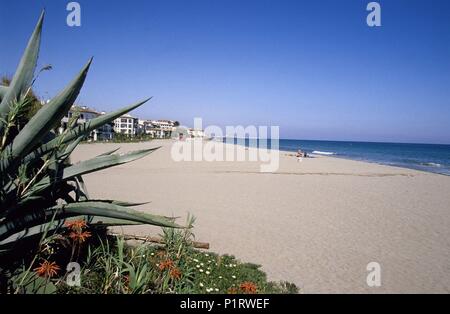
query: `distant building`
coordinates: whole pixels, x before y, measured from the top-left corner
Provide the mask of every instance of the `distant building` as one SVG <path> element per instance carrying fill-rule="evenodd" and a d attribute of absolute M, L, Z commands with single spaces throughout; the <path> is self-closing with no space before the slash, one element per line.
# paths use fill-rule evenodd
<path fill-rule="evenodd" d="M 60 133 L 67 129 L 68 124 L 73 118 L 77 116 L 76 124 L 78 125 L 83 124 L 105 113 L 104 112 L 100 113 L 96 111 L 85 106 L 79 106 L 73 105 L 69 111 L 63 118 L 59 129 Z M 113 132 L 112 125 L 110 124 L 106 124 L 101 127 L 91 132 L 86 139 L 95 141 L 100 140 L 111 140 Z"/>
<path fill-rule="evenodd" d="M 98 133 L 98 139 L 100 140 L 107 141 L 112 140 L 114 132 L 114 123 L 112 122 L 105 124 L 96 130 Z M 103 111 L 103 112 L 100 113 L 100 115 L 104 115 L 107 113 Z"/>
<path fill-rule="evenodd" d="M 139 119 L 135 118 L 128 114 L 126 114 L 114 120 L 114 131 L 115 133 L 126 134 L 130 136 L 134 136 L 138 134 L 139 126 Z"/>
<path fill-rule="evenodd" d="M 152 129 L 151 127 L 151 129 L 154 135 L 154 137 L 161 138 L 165 138 L 170 137 L 175 128 L 177 124 L 177 122 L 172 120 L 151 120 Z"/>
<path fill-rule="evenodd" d="M 144 134 L 151 135 L 153 138 L 154 136 L 154 127 L 151 121 L 149 120 L 139 119 L 138 122 L 138 134 Z"/>
<path fill-rule="evenodd" d="M 164 130 L 170 130 L 170 132 L 175 125 L 175 121 L 169 120 L 152 120 L 151 123 L 156 127 L 158 127 Z"/>
<path fill-rule="evenodd" d="M 188 130 L 188 135 L 192 138 L 203 138 L 205 136 L 204 131 L 200 129 L 195 129 L 191 128 L 189 129 Z"/>
<path fill-rule="evenodd" d="M 179 127 L 179 122 L 171 120 L 152 120 L 140 119 L 127 114 L 126 114 L 104 125 L 90 133 L 87 137 L 88 140 L 93 141 L 101 140 L 105 141 L 112 140 L 115 134 L 123 134 L 131 137 L 144 134 L 148 135 L 154 138 L 169 138 L 178 125 Z M 82 124 L 107 113 L 105 112 L 99 112 L 84 106 L 76 106 L 72 106 L 67 115 L 63 117 L 60 128 L 59 129 L 60 133 L 67 129 L 69 122 L 73 121 L 73 117 L 77 116 L 76 124 Z M 202 131 L 193 130 L 188 136 L 195 137 L 200 137 Z"/>

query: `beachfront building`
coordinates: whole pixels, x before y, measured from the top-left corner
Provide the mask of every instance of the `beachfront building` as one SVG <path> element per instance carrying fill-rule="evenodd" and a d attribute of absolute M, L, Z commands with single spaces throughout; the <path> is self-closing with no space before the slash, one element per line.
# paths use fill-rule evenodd
<path fill-rule="evenodd" d="M 125 134 L 132 137 L 138 134 L 139 126 L 139 119 L 135 118 L 128 114 L 126 114 L 114 120 L 114 132 L 120 134 Z"/>
<path fill-rule="evenodd" d="M 105 124 L 96 130 L 98 140 L 107 141 L 108 141 L 113 139 L 114 129 L 113 131 L 114 125 L 113 121 L 109 123 Z M 107 113 L 103 111 L 99 114 L 101 115 L 105 115 Z"/>
<path fill-rule="evenodd" d="M 155 137 L 154 125 L 152 124 L 151 120 L 139 119 L 138 122 L 138 134 L 144 134 L 149 135 L 153 137 Z"/>
<path fill-rule="evenodd" d="M 188 132 L 188 135 L 192 138 L 203 138 L 205 135 L 203 130 L 199 129 L 197 129 L 189 128 L 187 132 Z"/>
<path fill-rule="evenodd" d="M 166 138 L 170 137 L 175 127 L 179 125 L 178 121 L 166 120 L 155 120 L 139 119 L 127 114 L 116 119 L 112 122 L 104 125 L 97 129 L 91 132 L 87 138 L 88 141 L 107 141 L 112 140 L 115 134 L 123 134 L 132 137 L 145 134 L 155 138 Z M 106 112 L 99 112 L 84 106 L 78 106 L 74 105 L 69 111 L 67 115 L 63 117 L 59 131 L 61 133 L 66 130 L 69 123 L 76 115 L 77 118 L 76 124 L 82 124 L 102 115 L 106 114 Z M 197 136 L 198 132 L 193 130 L 192 133 L 192 137 Z"/>
<path fill-rule="evenodd" d="M 170 137 L 176 126 L 180 125 L 177 121 L 169 120 L 151 120 L 151 126 L 152 124 L 151 130 L 154 138 L 166 138 Z"/>
<path fill-rule="evenodd" d="M 105 112 L 98 112 L 85 106 L 79 106 L 73 105 L 69 111 L 63 118 L 59 130 L 60 133 L 67 129 L 68 123 L 77 116 L 76 125 L 83 124 L 101 115 L 105 114 Z M 112 139 L 113 133 L 113 129 L 111 124 L 106 124 L 90 133 L 87 138 L 88 141 L 93 141 L 102 140 L 107 141 Z"/>

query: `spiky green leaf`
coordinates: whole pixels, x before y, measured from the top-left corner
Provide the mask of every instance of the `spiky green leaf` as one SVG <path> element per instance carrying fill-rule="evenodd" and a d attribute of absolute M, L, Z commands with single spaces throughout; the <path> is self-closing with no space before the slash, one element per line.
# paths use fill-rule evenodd
<path fill-rule="evenodd" d="M 67 113 L 80 92 L 92 61 L 91 58 L 74 80 L 57 96 L 39 110 L 25 126 L 21 132 L 16 136 L 13 142 L 11 152 L 12 158 L 20 158 L 30 152 L 37 143 L 41 141 L 44 137 L 63 117 Z"/>
<path fill-rule="evenodd" d="M 116 148 L 112 150 L 105 152 L 101 154 L 97 155 L 97 157 L 100 157 L 110 155 L 118 151 L 119 149 L 120 151 L 120 147 L 119 147 L 117 148 Z"/>
<path fill-rule="evenodd" d="M 0 85 L 0 103 L 1 101 L 5 96 L 8 90 L 8 88 L 9 87 L 5 86 Z"/>
<path fill-rule="evenodd" d="M 18 100 L 20 96 L 24 94 L 29 87 L 33 79 L 35 69 L 38 57 L 41 38 L 42 27 L 44 18 L 45 12 L 43 11 L 34 30 L 19 64 L 16 72 L 7 91 L 0 104 L 0 117 L 3 118 L 8 114 L 11 104 L 14 100 Z M 2 124 L 0 124 L 0 131 L 3 129 Z"/>
<path fill-rule="evenodd" d="M 76 177 L 93 172 L 112 167 L 118 165 L 133 161 L 144 157 L 151 153 L 159 148 L 159 147 L 154 148 L 130 152 L 122 155 L 110 155 L 98 157 L 78 163 L 64 169 L 61 177 L 55 180 L 62 181 L 67 180 Z M 49 176 L 45 177 L 34 186 L 26 196 L 27 197 L 37 193 L 51 186 L 53 182 Z"/>
<path fill-rule="evenodd" d="M 133 222 L 173 228 L 181 228 L 170 219 L 166 217 L 150 214 L 134 210 L 130 208 L 109 203 L 86 201 L 82 202 L 54 206 L 43 211 L 37 211 L 26 213 L 20 216 L 15 217 L 15 219 L 0 223 L 0 242 L 17 233 L 32 227 L 50 222 L 81 215 L 103 217 L 127 220 Z"/>
<path fill-rule="evenodd" d="M 24 162 L 28 162 L 44 155 L 56 148 L 56 147 L 62 143 L 66 143 L 80 136 L 87 135 L 94 130 L 133 110 L 142 105 L 152 98 L 147 99 L 139 102 L 129 106 L 125 107 L 114 112 L 103 115 L 78 126 L 71 130 L 66 134 L 61 135 L 50 141 L 42 145 L 24 158 Z M 4 169 L 10 164 L 2 160 L 2 162 L 0 165 L 0 173 Z"/>

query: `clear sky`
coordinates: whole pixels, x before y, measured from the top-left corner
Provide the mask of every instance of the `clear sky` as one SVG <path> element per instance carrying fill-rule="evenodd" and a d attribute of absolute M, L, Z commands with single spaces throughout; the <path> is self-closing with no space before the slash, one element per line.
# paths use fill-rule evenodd
<path fill-rule="evenodd" d="M 366 23 L 368 0 L 310 0 L 306 1 L 260 0 L 191 0 L 173 1 L 133 0 L 126 1 L 80 0 L 82 27 L 69 28 L 66 24 L 67 0 L 0 0 L 0 27 L 3 32 L 0 54 L 0 74 L 13 74 L 42 7 L 47 10 L 39 65 L 53 64 L 54 69 L 41 75 L 36 85 L 37 94 L 45 98 L 55 95 L 78 71 L 90 56 L 94 56 L 94 62 L 78 103 L 102 110 L 109 111 L 149 96 L 154 96 L 152 101 L 132 114 L 145 118 L 166 118 L 179 120 L 186 125 L 193 125 L 193 117 L 202 117 L 205 125 L 279 125 L 281 138 L 444 143 L 450 143 L 450 0 L 399 0 L 379 1 L 382 9 L 382 27 L 369 28 Z"/>

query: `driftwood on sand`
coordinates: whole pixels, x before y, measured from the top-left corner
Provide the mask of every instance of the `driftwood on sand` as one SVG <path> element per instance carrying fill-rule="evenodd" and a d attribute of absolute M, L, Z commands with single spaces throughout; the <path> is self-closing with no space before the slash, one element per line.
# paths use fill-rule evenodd
<path fill-rule="evenodd" d="M 120 236 L 124 238 L 126 240 L 135 240 L 145 242 L 157 243 L 158 244 L 164 245 L 165 243 L 163 239 L 159 237 L 147 236 L 141 236 L 124 234 L 112 233 L 110 233 L 110 235 L 115 236 Z M 209 249 L 210 247 L 210 243 L 192 241 L 191 243 L 194 248 L 201 249 Z"/>

